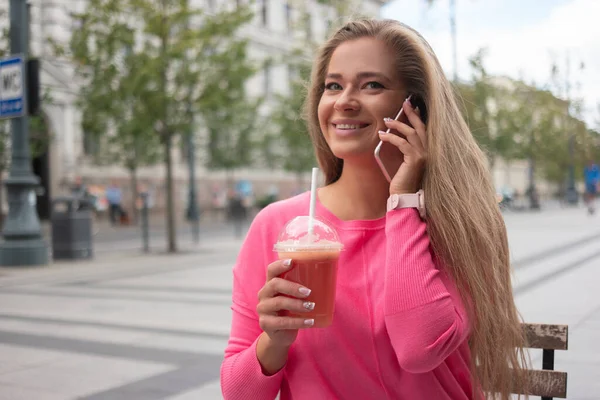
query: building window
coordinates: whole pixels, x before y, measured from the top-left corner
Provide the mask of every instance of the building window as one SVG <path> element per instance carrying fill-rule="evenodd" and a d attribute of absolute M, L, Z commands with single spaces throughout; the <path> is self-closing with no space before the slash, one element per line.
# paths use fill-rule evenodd
<path fill-rule="evenodd" d="M 268 26 L 268 1 L 270 0 L 261 0 L 260 3 L 260 10 L 261 24 L 266 27 Z"/>

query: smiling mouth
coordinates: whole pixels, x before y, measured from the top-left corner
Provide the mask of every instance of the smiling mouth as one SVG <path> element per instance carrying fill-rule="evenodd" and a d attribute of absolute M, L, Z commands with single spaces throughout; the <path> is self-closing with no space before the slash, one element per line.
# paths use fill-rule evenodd
<path fill-rule="evenodd" d="M 365 128 L 366 127 L 370 125 L 368 124 L 333 124 L 336 129 L 345 130 L 353 130 Z"/>

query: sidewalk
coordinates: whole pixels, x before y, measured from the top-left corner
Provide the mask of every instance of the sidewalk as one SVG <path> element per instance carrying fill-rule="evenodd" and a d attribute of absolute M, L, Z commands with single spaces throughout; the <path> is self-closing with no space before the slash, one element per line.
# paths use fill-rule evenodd
<path fill-rule="evenodd" d="M 164 269 L 164 265 L 175 266 L 187 265 L 191 262 L 201 259 L 209 262 L 218 257 L 224 252 L 236 255 L 243 239 L 228 238 L 222 239 L 203 240 L 197 245 L 189 241 L 179 241 L 180 245 L 178 253 L 168 253 L 161 248 L 165 246 L 157 246 L 148 253 L 142 252 L 141 246 L 132 249 L 128 247 L 117 248 L 110 252 L 103 253 L 89 260 L 57 261 L 51 261 L 47 266 L 37 267 L 0 267 L 0 287 L 15 286 L 26 284 L 49 284 L 65 280 L 82 279 L 91 276 L 116 274 L 121 276 L 125 273 L 134 275 L 138 273 Z"/>
<path fill-rule="evenodd" d="M 163 400 L 220 399 L 219 370 L 230 327 L 232 271 L 241 240 L 212 237 L 203 238 L 199 247 L 180 239 L 182 251 L 174 256 L 158 250 L 146 256 L 138 251 L 109 252 L 91 261 L 62 262 L 39 268 L 0 268 L 0 387 L 0 400 L 117 400 Z M 569 351 L 556 353 L 556 369 L 568 372 L 569 400 L 592 400 L 600 390 L 600 380 L 596 379 L 600 366 L 600 299 L 597 288 L 600 276 L 600 215 L 589 218 L 581 208 L 535 213 L 514 213 L 505 216 L 515 273 L 514 285 L 517 305 L 526 322 L 569 324 Z M 535 368 L 542 366 L 540 352 L 532 351 Z"/>

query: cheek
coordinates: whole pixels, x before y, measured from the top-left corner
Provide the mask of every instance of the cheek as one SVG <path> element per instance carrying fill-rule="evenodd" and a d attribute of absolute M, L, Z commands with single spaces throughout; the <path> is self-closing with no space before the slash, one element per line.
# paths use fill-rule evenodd
<path fill-rule="evenodd" d="M 333 108 L 333 102 L 323 97 L 322 97 L 319 103 L 317 113 L 318 111 L 318 117 L 320 126 L 324 133 L 326 131 L 329 119 L 330 119 Z"/>

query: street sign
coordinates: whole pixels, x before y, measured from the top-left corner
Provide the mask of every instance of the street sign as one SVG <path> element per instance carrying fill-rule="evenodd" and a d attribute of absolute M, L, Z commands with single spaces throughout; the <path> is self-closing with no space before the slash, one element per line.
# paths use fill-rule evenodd
<path fill-rule="evenodd" d="M 26 110 L 24 98 L 24 81 L 25 77 L 24 70 L 24 60 L 22 55 L 15 55 L 0 60 L 0 119 L 9 118 L 14 118 L 23 116 Z"/>

